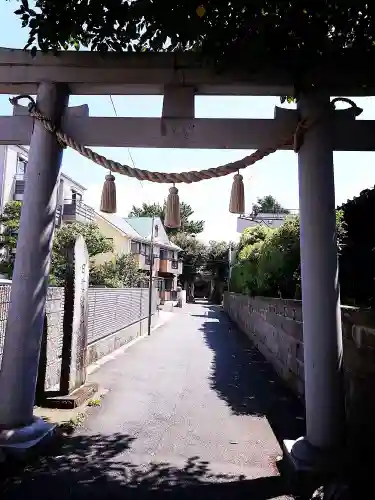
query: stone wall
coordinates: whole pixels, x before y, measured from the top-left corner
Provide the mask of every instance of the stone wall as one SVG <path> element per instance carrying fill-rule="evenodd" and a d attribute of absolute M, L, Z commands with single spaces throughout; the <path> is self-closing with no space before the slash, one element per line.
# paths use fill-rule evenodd
<path fill-rule="evenodd" d="M 303 327 L 302 316 L 302 305 L 301 301 L 276 299 L 265 297 L 251 297 L 227 292 L 224 299 L 224 309 L 241 330 L 246 333 L 281 377 L 296 394 L 302 397 L 304 393 Z M 344 306 L 342 310 L 342 319 L 344 350 L 344 371 L 346 390 L 346 402 L 348 423 L 354 435 L 358 434 L 370 436 L 374 439 L 375 399 L 375 312 Z"/>
<path fill-rule="evenodd" d="M 64 288 L 50 287 L 47 292 L 46 311 L 46 336 L 47 340 L 45 350 L 45 361 L 46 365 L 45 378 L 45 389 L 49 390 L 55 387 L 60 382 L 63 332 L 64 296 Z M 0 363 L 2 357 L 7 317 L 9 305 L 11 286 L 0 286 Z"/>
<path fill-rule="evenodd" d="M 86 363 L 90 364 L 139 336 L 147 334 L 148 320 L 148 289 L 140 288 L 115 289 L 95 288 L 90 288 L 88 295 L 89 314 L 88 319 L 88 343 Z M 63 345 L 64 293 L 64 288 L 50 287 L 47 292 L 46 313 L 46 329 L 41 350 L 40 362 L 43 373 L 41 377 L 44 381 L 44 391 L 54 391 L 59 389 L 60 385 Z M 11 286 L 0 286 L 0 368 L 1 362 Z M 156 321 L 157 301 L 157 294 L 154 289 L 152 307 L 152 324 Z"/>
<path fill-rule="evenodd" d="M 147 333 L 148 321 L 148 314 L 149 292 L 147 288 L 128 288 L 120 289 L 90 288 L 88 295 L 89 308 L 88 319 L 88 341 L 87 364 L 91 364 L 102 357 L 106 355 L 137 337 Z M 153 290 L 152 312 L 153 316 L 152 320 L 154 323 L 157 307 L 157 291 Z"/>

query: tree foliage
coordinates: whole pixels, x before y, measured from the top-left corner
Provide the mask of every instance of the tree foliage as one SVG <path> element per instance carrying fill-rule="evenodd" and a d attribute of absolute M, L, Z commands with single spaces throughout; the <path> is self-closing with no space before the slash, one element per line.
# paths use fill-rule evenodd
<path fill-rule="evenodd" d="M 221 300 L 224 289 L 224 285 L 227 281 L 229 273 L 229 251 L 230 245 L 233 249 L 234 244 L 223 241 L 210 241 L 206 249 L 206 257 L 205 270 L 209 272 L 210 274 L 213 285 L 212 294 L 210 298 L 214 303 L 221 303 Z"/>
<path fill-rule="evenodd" d="M 179 277 L 182 282 L 192 283 L 196 275 L 201 271 L 202 271 L 206 262 L 206 246 L 193 236 L 183 232 L 179 232 L 171 237 L 172 241 L 182 249 L 180 256 L 183 261 L 183 274 Z"/>
<path fill-rule="evenodd" d="M 10 277 L 12 277 L 14 261 L 14 251 L 16 247 L 19 228 L 22 203 L 18 201 L 10 201 L 5 206 L 3 212 L 0 216 L 0 223 L 3 228 L 0 241 L 0 247 L 3 251 L 3 256 L 0 263 L 0 272 Z"/>
<path fill-rule="evenodd" d="M 131 254 L 124 254 L 115 256 L 115 260 L 108 261 L 101 265 L 90 267 L 90 285 L 95 286 L 104 286 L 110 288 L 137 287 L 144 283 L 145 283 L 145 276 L 139 269 L 135 256 Z"/>
<path fill-rule="evenodd" d="M 252 228 L 246 228 L 241 235 L 236 256 L 236 262 L 232 270 L 230 290 L 235 292 L 244 293 L 251 295 L 255 295 L 258 290 L 258 281 L 257 272 L 261 249 L 264 241 L 271 230 L 265 226 L 258 225 Z"/>
<path fill-rule="evenodd" d="M 375 204 L 375 188 L 362 191 L 359 196 L 347 201 L 341 208 L 347 231 L 340 257 L 340 290 L 343 303 L 357 306 L 374 307 L 375 303 L 375 220 L 373 216 Z"/>
<path fill-rule="evenodd" d="M 300 226 L 298 217 L 289 216 L 279 228 L 273 229 L 260 226 L 246 229 L 242 234 L 237 255 L 237 261 L 233 269 L 230 290 L 251 295 L 259 295 L 297 299 L 301 298 L 300 244 Z M 340 251 L 345 235 L 345 227 L 342 211 L 338 210 L 336 214 L 337 244 Z"/>
<path fill-rule="evenodd" d="M 1 237 L 0 244 L 0 248 L 4 249 L 8 252 L 12 252 L 12 250 L 16 248 L 17 242 L 17 238 L 19 229 L 21 212 L 22 203 L 18 201 L 11 201 L 6 204 L 4 208 L 3 212 L 0 216 L 0 223 L 3 227 L 3 231 Z"/>
<path fill-rule="evenodd" d="M 80 234 L 85 240 L 89 256 L 90 257 L 113 250 L 113 243 L 101 233 L 96 223 L 87 223 L 75 222 L 73 223 L 65 224 L 56 229 L 54 237 L 53 250 L 58 253 L 63 254 L 69 246 L 71 246 Z"/>
<path fill-rule="evenodd" d="M 268 195 L 264 197 L 257 199 L 257 203 L 252 205 L 252 210 L 253 214 L 264 213 L 270 213 L 289 214 L 290 212 L 289 210 L 284 208 L 272 195 Z"/>
<path fill-rule="evenodd" d="M 19 5 L 16 14 L 29 32 L 28 46 L 33 48 L 37 45 L 43 50 L 79 49 L 83 47 L 101 51 L 192 50 L 232 63 L 248 60 L 249 53 L 253 55 L 252 64 L 256 61 L 259 66 L 271 59 L 282 67 L 288 66 L 292 69 L 302 68 L 321 60 L 325 56 L 336 59 L 349 50 L 360 53 L 374 53 L 374 42 L 375 10 L 370 2 L 361 0 L 323 2 L 307 0 L 288 2 L 280 0 L 261 0 L 253 1 L 235 0 L 228 3 L 217 0 L 209 0 L 205 2 L 190 2 L 174 0 L 103 0 L 99 1 L 85 0 L 36 0 L 32 9 L 27 0 L 18 0 Z"/>
<path fill-rule="evenodd" d="M 181 232 L 192 235 L 200 234 L 204 229 L 204 221 L 195 221 L 190 219 L 194 212 L 191 206 L 181 201 L 180 206 L 181 228 L 165 228 L 168 235 L 173 235 Z M 140 208 L 133 205 L 128 217 L 160 217 L 163 223 L 165 218 L 166 202 L 163 204 L 155 203 L 149 204 L 144 202 Z"/>
<path fill-rule="evenodd" d="M 66 251 L 75 241 L 78 235 L 83 235 L 87 246 L 89 258 L 102 253 L 108 252 L 113 250 L 113 246 L 112 242 L 102 235 L 98 227 L 95 223 L 87 223 L 73 222 L 75 223 L 66 224 L 56 229 L 54 236 L 51 260 L 51 274 L 50 272 L 51 283 L 61 286 L 64 282 L 66 270 Z"/>

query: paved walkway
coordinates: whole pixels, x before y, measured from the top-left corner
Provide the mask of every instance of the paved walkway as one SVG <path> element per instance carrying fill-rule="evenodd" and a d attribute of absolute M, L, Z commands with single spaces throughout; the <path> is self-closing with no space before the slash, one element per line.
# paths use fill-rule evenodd
<path fill-rule="evenodd" d="M 22 481 L 15 481 L 1 496 L 2 500 L 19 498 L 58 499 L 175 499 L 203 498 L 217 500 L 290 498 L 274 464 L 281 451 L 276 438 L 293 438 L 304 433 L 300 407 L 280 385 L 274 373 L 248 341 L 236 331 L 220 308 L 207 305 L 192 304 L 177 312 L 171 321 L 92 374 L 91 378 L 99 382 L 108 392 L 99 408 L 91 408 L 84 427 L 68 439 L 60 451 L 52 450 L 50 455 L 21 475 Z"/>

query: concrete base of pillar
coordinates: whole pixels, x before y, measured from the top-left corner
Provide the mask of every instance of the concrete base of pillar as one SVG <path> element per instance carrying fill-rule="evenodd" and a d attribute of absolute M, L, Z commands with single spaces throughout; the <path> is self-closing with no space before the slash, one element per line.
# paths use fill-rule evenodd
<path fill-rule="evenodd" d="M 283 440 L 283 446 L 284 456 L 295 472 L 311 473 L 315 475 L 330 475 L 341 468 L 343 455 L 342 450 L 323 451 L 311 445 L 304 436 L 295 440 Z"/>
<path fill-rule="evenodd" d="M 68 410 L 73 409 L 81 406 L 91 398 L 98 392 L 99 388 L 98 383 L 86 383 L 84 384 L 67 395 L 61 395 L 58 393 L 46 393 L 45 397 L 42 401 L 40 406 L 47 408 L 50 408 Z"/>
<path fill-rule="evenodd" d="M 13 429 L 4 429 L 0 431 L 0 451 L 2 450 L 6 454 L 16 456 L 22 455 L 32 448 L 39 444 L 43 440 L 53 434 L 56 426 L 53 424 L 49 423 L 38 417 L 34 417 L 32 423 L 26 426 Z"/>
<path fill-rule="evenodd" d="M 337 451 L 330 452 L 321 450 L 314 447 L 303 437 L 296 440 L 284 440 L 283 444 L 284 458 L 283 462 L 285 471 L 291 488 L 296 495 L 300 495 L 304 498 L 319 498 L 341 500 L 341 496 L 328 495 L 328 490 L 336 484 L 331 481 L 336 481 L 338 477 L 342 477 L 343 458 L 344 454 Z M 324 491 L 324 496 L 320 497 L 317 493 L 318 488 L 325 484 Z M 334 491 L 338 490 L 335 487 Z"/>

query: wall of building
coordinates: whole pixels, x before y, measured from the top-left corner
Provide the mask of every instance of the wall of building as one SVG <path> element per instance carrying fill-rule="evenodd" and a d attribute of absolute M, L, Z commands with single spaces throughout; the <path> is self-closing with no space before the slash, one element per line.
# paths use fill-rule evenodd
<path fill-rule="evenodd" d="M 230 317 L 238 326 L 253 342 L 282 378 L 297 395 L 303 397 L 304 391 L 303 325 L 302 316 L 302 305 L 301 301 L 275 299 L 264 297 L 251 297 L 226 292 L 224 300 L 224 308 Z M 350 436 L 366 436 L 367 442 L 375 443 L 374 423 L 375 415 L 375 312 L 344 306 L 342 310 L 342 319 L 344 350 L 344 371 L 346 395 L 346 405 L 348 424 L 350 431 Z M 357 441 L 363 443 L 363 439 Z"/>
<path fill-rule="evenodd" d="M 59 200 L 59 204 L 63 204 L 64 200 L 67 201 L 72 200 L 72 189 L 78 193 L 82 195 L 82 200 L 83 198 L 85 189 L 79 185 L 71 179 L 62 174 L 60 177 L 59 196 L 58 194 Z"/>
<path fill-rule="evenodd" d="M 0 208 L 2 209 L 6 203 L 13 200 L 15 180 L 17 169 L 18 155 L 27 160 L 28 158 L 28 150 L 21 146 L 9 145 L 7 146 L 0 146 Z M 72 197 L 72 188 L 83 196 L 85 189 L 73 180 L 61 173 L 59 184 L 58 196 L 59 204 L 62 205 L 65 200 L 70 200 Z M 22 195 L 20 195 L 18 199 L 22 199 Z"/>
<path fill-rule="evenodd" d="M 27 159 L 27 152 L 23 147 L 13 146 L 0 146 L 0 207 L 2 210 L 6 203 L 13 200 L 15 178 L 17 167 L 17 159 L 19 155 Z"/>
<path fill-rule="evenodd" d="M 114 259 L 116 254 L 120 255 L 130 253 L 130 248 L 131 240 L 123 234 L 116 228 L 111 224 L 97 214 L 95 216 L 95 222 L 98 226 L 101 233 L 106 237 L 112 239 L 114 248 L 114 252 L 109 252 L 97 255 L 92 259 L 95 264 L 99 265 Z"/>

